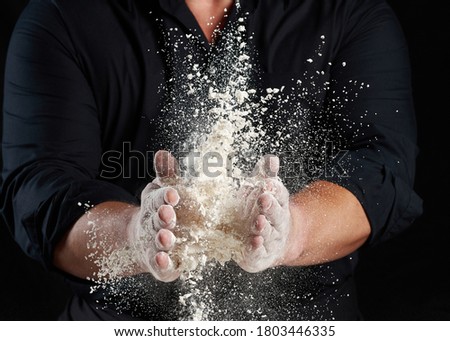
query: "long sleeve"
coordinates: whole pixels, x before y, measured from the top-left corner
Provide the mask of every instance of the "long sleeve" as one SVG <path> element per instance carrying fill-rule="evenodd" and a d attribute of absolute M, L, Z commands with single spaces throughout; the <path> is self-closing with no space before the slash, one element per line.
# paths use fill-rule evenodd
<path fill-rule="evenodd" d="M 50 268 L 53 249 L 60 238 L 91 205 L 106 201 L 137 202 L 136 198 L 121 187 L 98 179 L 102 150 L 102 134 L 96 102 L 90 84 L 81 70 L 77 54 L 58 8 L 48 1 L 32 1 L 25 10 L 17 24 L 12 37 L 8 53 L 5 80 L 3 150 L 4 169 L 1 195 L 1 212 L 15 239 L 28 255 Z"/>
<path fill-rule="evenodd" d="M 416 154 L 418 150 L 416 140 L 416 127 L 412 93 L 408 51 L 401 29 L 392 11 L 384 1 L 365 1 L 365 7 L 358 2 L 348 14 L 346 29 L 331 70 L 331 78 L 335 80 L 329 91 L 328 108 L 339 137 L 345 141 L 341 147 L 348 152 L 343 158 L 335 157 L 329 165 L 331 170 L 342 170 L 343 164 L 347 173 L 329 171 L 323 178 L 338 183 L 347 188 L 359 199 L 370 221 L 372 233 L 368 243 L 374 243 L 388 239 L 402 231 L 421 213 L 421 200 L 413 190 Z"/>

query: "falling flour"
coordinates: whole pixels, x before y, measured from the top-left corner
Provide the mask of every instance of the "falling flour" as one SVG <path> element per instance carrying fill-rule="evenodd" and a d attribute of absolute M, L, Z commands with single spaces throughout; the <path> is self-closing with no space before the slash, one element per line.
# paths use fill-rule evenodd
<path fill-rule="evenodd" d="M 221 45 L 213 46 L 208 56 L 208 64 L 203 66 L 195 51 L 198 47 L 198 37 L 194 34 L 185 35 L 182 40 L 176 30 L 164 30 L 166 46 L 173 46 L 173 51 L 166 50 L 166 61 L 172 70 L 166 77 L 169 81 L 160 88 L 166 97 L 163 113 L 159 119 L 151 122 L 165 139 L 166 145 L 171 146 L 180 163 L 181 175 L 165 183 L 178 191 L 181 200 L 175 208 L 177 223 L 174 231 L 176 242 L 169 255 L 181 274 L 177 300 L 180 308 L 178 319 L 199 320 L 213 319 L 218 316 L 226 316 L 227 308 L 217 302 L 213 293 L 222 284 L 214 280 L 215 272 L 221 272 L 224 266 L 241 262 L 246 246 L 246 233 L 254 222 L 256 206 L 244 215 L 242 196 L 239 191 L 242 185 L 258 187 L 261 193 L 265 190 L 264 183 L 259 176 L 251 173 L 259 158 L 267 152 L 286 153 L 288 161 L 309 157 L 318 163 L 322 162 L 321 149 L 315 150 L 325 139 L 327 135 L 319 134 L 309 124 L 310 116 L 316 103 L 312 100 L 311 87 L 318 96 L 329 89 L 329 80 L 323 81 L 323 86 L 318 86 L 325 71 L 315 72 L 313 76 L 305 72 L 304 79 L 310 79 L 310 84 L 297 80 L 297 97 L 284 94 L 287 90 L 284 86 L 261 89 L 253 83 L 258 76 L 257 64 L 249 42 L 253 37 L 246 29 L 245 17 L 243 13 L 234 23 L 230 23 L 221 35 Z M 92 291 L 109 286 L 118 300 L 126 295 L 122 279 L 125 273 L 132 273 L 135 261 L 143 255 L 146 243 L 155 242 L 148 236 L 143 238 L 143 243 L 129 246 L 116 250 L 108 249 L 108 243 L 97 235 L 95 222 L 91 222 L 92 228 L 89 232 L 92 241 L 88 246 L 92 251 L 91 257 L 99 269 L 95 275 L 98 279 Z M 243 295 L 236 286 L 231 286 L 226 295 L 236 295 L 236 299 L 247 304 L 245 311 L 249 318 L 266 319 L 269 308 L 264 308 L 267 302 L 258 301 L 252 294 Z M 289 191 L 295 191 L 305 185 L 313 176 L 306 175 L 291 179 L 287 178 Z M 322 34 L 316 58 L 322 58 L 322 48 L 326 38 Z M 335 97 L 331 102 L 331 106 L 338 106 L 345 100 Z M 100 242 L 107 251 L 99 256 L 97 249 Z M 177 49 L 186 40 L 183 54 Z M 305 62 L 312 65 L 316 59 L 308 58 Z M 242 286 L 249 285 L 242 275 Z M 263 276 L 265 282 L 269 283 L 273 279 Z M 290 117 L 282 126 L 278 123 Z M 299 297 L 293 294 L 293 301 Z"/>

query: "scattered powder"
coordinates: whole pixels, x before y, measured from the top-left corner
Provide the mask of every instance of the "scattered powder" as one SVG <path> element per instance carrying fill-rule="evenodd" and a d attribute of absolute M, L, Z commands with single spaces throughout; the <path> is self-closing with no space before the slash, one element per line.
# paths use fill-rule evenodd
<path fill-rule="evenodd" d="M 189 131 L 186 144 L 192 146 L 181 165 L 185 175 L 170 184 L 179 191 L 181 202 L 176 208 L 177 224 L 174 232 L 177 238 L 176 244 L 170 255 L 177 267 L 182 273 L 182 279 L 189 291 L 179 297 L 179 304 L 190 308 L 190 319 L 196 320 L 207 319 L 212 304 L 208 289 L 199 290 L 198 283 L 203 280 L 203 275 L 211 263 L 217 262 L 222 265 L 232 260 L 240 262 L 245 246 L 245 233 L 253 222 L 250 217 L 242 216 L 242 205 L 238 193 L 240 184 L 245 181 L 256 186 L 261 186 L 258 178 L 248 179 L 248 174 L 240 168 L 237 161 L 233 156 L 241 149 L 254 150 L 266 134 L 261 125 L 256 125 L 249 117 L 254 116 L 255 105 L 254 96 L 257 91 L 250 87 L 249 80 L 251 68 L 251 58 L 246 44 L 237 42 L 243 39 L 233 39 L 233 45 L 238 45 L 238 49 L 229 56 L 233 62 L 231 70 L 226 70 L 228 77 L 224 78 L 224 70 L 220 70 L 220 66 L 213 63 L 205 70 L 200 70 L 195 63 L 192 68 L 199 73 L 196 79 L 190 77 L 189 94 L 193 97 L 186 101 L 196 107 L 195 97 L 200 93 L 206 94 L 201 101 L 207 105 L 200 106 L 198 125 Z M 195 129 L 204 124 L 203 118 L 208 116 L 211 123 L 207 132 Z M 240 37 L 246 31 L 244 25 L 238 25 L 233 37 Z M 169 112 L 185 112 L 186 108 L 176 109 L 177 103 L 170 105 Z M 280 89 L 271 89 L 270 93 L 277 93 Z M 253 164 L 258 159 L 254 155 Z M 216 77 L 221 77 L 219 82 Z"/>
<path fill-rule="evenodd" d="M 181 199 L 176 208 L 177 224 L 174 230 L 177 240 L 174 248 L 169 254 L 182 275 L 175 284 L 157 283 L 145 276 L 134 280 L 122 276 L 132 272 L 135 260 L 142 256 L 146 243 L 152 242 L 151 236 L 143 236 L 141 244 L 112 251 L 106 237 L 98 236 L 95 221 L 89 233 L 92 242 L 87 246 L 94 251 L 90 255 L 100 269 L 94 276 L 99 278 L 93 291 L 107 288 L 118 305 L 128 306 L 127 300 L 119 300 L 135 292 L 136 284 L 143 292 L 145 287 L 163 291 L 168 287 L 178 294 L 179 315 L 174 318 L 192 320 L 226 319 L 233 310 L 239 310 L 237 306 L 227 307 L 218 297 L 227 296 L 230 302 L 235 301 L 246 306 L 239 318 L 252 319 L 267 319 L 280 313 L 270 307 L 270 302 L 286 298 L 290 303 L 282 319 L 297 319 L 301 316 L 297 309 L 307 309 L 296 301 L 311 301 L 313 296 L 298 296 L 296 292 L 301 283 L 290 291 L 281 284 L 264 293 L 257 293 L 258 286 L 270 283 L 280 276 L 280 283 L 284 283 L 283 275 L 292 270 L 270 270 L 261 274 L 251 275 L 243 273 L 236 265 L 242 258 L 245 245 L 245 233 L 253 222 L 254 211 L 244 217 L 239 192 L 242 183 L 264 189 L 261 179 L 249 174 L 260 157 L 268 152 L 280 155 L 285 163 L 281 177 L 291 192 L 298 190 L 314 177 L 315 173 L 306 175 L 304 167 L 297 168 L 297 161 L 307 157 L 309 171 L 323 167 L 323 141 L 331 136 L 325 127 L 320 127 L 321 135 L 310 123 L 310 116 L 319 104 L 313 99 L 329 89 L 330 83 L 323 80 L 323 86 L 318 85 L 325 72 L 316 72 L 313 77 L 306 71 L 303 80 L 296 80 L 297 88 L 287 94 L 286 86 L 261 88 L 253 80 L 259 78 L 256 57 L 249 45 L 245 21 L 242 16 L 223 33 L 218 45 L 211 48 L 206 67 L 197 51 L 198 37 L 194 34 L 184 34 L 189 42 L 182 47 L 190 53 L 178 53 L 183 40 L 174 30 L 165 30 L 166 46 L 174 46 L 173 51 L 166 51 L 166 61 L 174 70 L 165 76 L 168 81 L 161 89 L 166 98 L 162 116 L 149 124 L 157 125 L 160 135 L 156 136 L 164 142 L 180 160 L 181 176 L 167 183 L 178 190 Z M 349 89 L 344 88 L 342 99 L 335 93 L 330 109 L 339 109 L 349 96 Z M 325 36 L 321 36 L 321 46 L 317 53 L 320 58 Z M 141 293 L 139 305 L 143 304 L 145 294 Z M 103 255 L 98 254 L 99 245 L 105 251 Z M 275 297 L 263 298 L 271 293 Z M 306 62 L 314 63 L 310 57 Z"/>

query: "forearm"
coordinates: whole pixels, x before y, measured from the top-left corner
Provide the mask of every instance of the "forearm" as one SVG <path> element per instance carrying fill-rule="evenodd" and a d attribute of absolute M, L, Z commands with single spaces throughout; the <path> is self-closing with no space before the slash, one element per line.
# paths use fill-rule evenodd
<path fill-rule="evenodd" d="M 291 228 L 286 252 L 282 261 L 282 265 L 299 266 L 305 266 L 329 262 L 343 257 L 358 249 L 367 239 L 371 231 L 368 219 L 361 205 L 355 196 L 346 189 L 335 184 L 325 181 L 318 181 L 313 183 L 305 189 L 291 197 L 290 205 L 291 219 Z"/>
<path fill-rule="evenodd" d="M 141 206 L 135 206 L 121 202 L 105 202 L 94 207 L 78 220 L 71 229 L 58 244 L 53 255 L 53 262 L 55 266 L 68 273 L 81 278 L 89 277 L 95 279 L 99 277 L 103 278 L 111 276 L 129 276 L 145 272 L 149 272 L 158 280 L 166 282 L 173 281 L 180 276 L 168 254 L 175 245 L 176 238 L 172 231 L 176 224 L 176 215 L 173 207 L 177 205 L 180 199 L 177 191 L 171 187 L 156 185 L 168 179 L 176 177 L 176 160 L 168 152 L 160 151 L 155 154 L 155 168 L 157 175 L 157 179 L 146 186 L 141 194 Z M 126 264 L 122 264 L 118 268 L 119 273 L 107 274 L 103 273 L 99 274 L 99 270 L 105 270 L 103 261 L 116 251 L 132 251 L 128 255 Z"/>
<path fill-rule="evenodd" d="M 53 257 L 54 266 L 72 275 L 82 278 L 95 278 L 94 274 L 98 272 L 98 265 L 96 261 L 103 257 L 107 257 L 112 251 L 128 246 L 129 240 L 129 227 L 132 222 L 136 218 L 139 207 L 119 202 L 105 202 L 94 207 L 81 217 L 57 245 Z"/>

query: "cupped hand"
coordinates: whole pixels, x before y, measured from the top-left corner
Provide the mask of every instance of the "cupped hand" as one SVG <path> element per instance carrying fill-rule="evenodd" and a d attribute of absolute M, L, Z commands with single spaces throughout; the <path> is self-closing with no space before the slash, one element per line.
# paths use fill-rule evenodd
<path fill-rule="evenodd" d="M 252 177 L 248 179 L 241 187 L 239 194 L 243 200 L 244 218 L 245 250 L 242 258 L 238 263 L 241 268 L 249 272 L 259 272 L 271 267 L 279 265 L 286 251 L 288 237 L 291 227 L 291 218 L 289 206 L 289 192 L 278 177 L 279 165 L 279 158 L 272 155 L 266 155 L 258 161 Z"/>
<path fill-rule="evenodd" d="M 178 203 L 180 199 L 178 191 L 166 184 L 176 181 L 178 166 L 174 157 L 168 151 L 158 151 L 155 155 L 154 163 L 157 177 L 153 182 L 149 183 L 141 193 L 141 205 L 140 209 L 130 224 L 130 238 L 138 253 L 138 260 L 139 266 L 144 272 L 149 272 L 158 280 L 166 282 L 172 281 L 178 278 L 181 274 L 176 269 L 172 260 L 169 255 L 176 242 L 176 238 L 173 231 L 176 225 L 176 216 L 174 208 Z"/>

